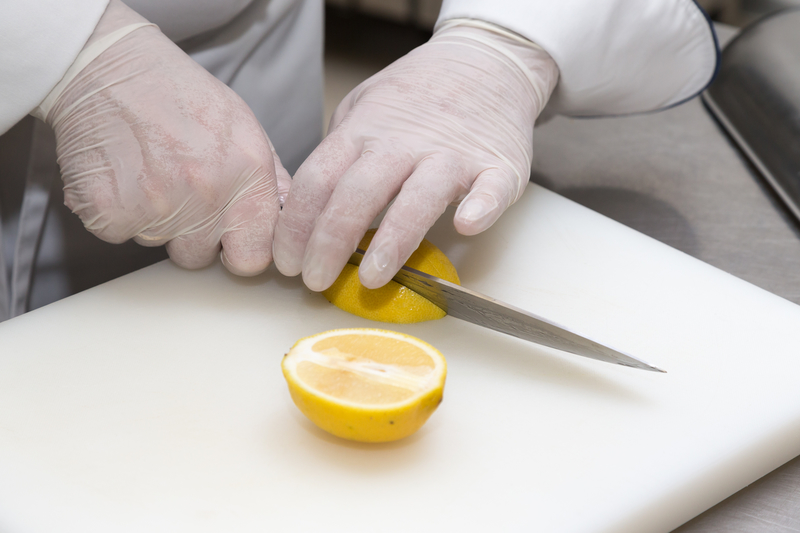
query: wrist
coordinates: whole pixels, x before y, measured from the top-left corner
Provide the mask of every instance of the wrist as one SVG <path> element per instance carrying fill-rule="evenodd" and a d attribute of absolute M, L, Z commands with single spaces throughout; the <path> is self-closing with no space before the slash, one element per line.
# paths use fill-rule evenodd
<path fill-rule="evenodd" d="M 51 112 L 74 81 L 82 72 L 87 67 L 100 55 L 119 41 L 138 29 L 150 26 L 157 27 L 130 9 L 118 0 L 112 0 L 97 25 L 94 31 L 63 77 L 39 105 L 30 114 L 46 122 L 53 128 L 58 121 L 57 117 L 52 116 Z M 93 90 L 101 90 L 102 86 Z M 63 117 L 64 113 L 59 114 Z"/>
<path fill-rule="evenodd" d="M 524 37 L 499 26 L 479 20 L 467 19 L 453 19 L 446 22 L 438 27 L 430 42 L 454 42 L 461 41 L 465 44 L 481 47 L 524 77 L 533 87 L 537 110 L 542 111 L 558 82 L 559 69 L 552 57 L 541 47 Z"/>
<path fill-rule="evenodd" d="M 143 23 L 148 23 L 146 19 L 128 7 L 120 0 L 110 0 L 110 1 L 103 15 L 83 48 L 85 49 L 90 46 L 96 41 L 121 28 L 132 24 Z"/>

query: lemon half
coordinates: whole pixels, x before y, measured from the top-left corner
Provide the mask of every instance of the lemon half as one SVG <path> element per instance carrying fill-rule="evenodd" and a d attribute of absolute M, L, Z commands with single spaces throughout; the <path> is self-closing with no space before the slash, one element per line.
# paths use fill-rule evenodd
<path fill-rule="evenodd" d="M 282 368 L 293 402 L 318 427 L 336 436 L 361 442 L 385 442 L 401 439 L 414 433 L 423 425 L 442 401 L 446 372 L 446 363 L 442 354 L 430 344 L 411 336 L 386 330 L 366 328 L 350 328 L 333 330 L 300 339 L 283 359 Z"/>
<path fill-rule="evenodd" d="M 412 323 L 443 318 L 446 312 L 415 292 L 393 281 L 378 289 L 368 289 L 361 284 L 358 277 L 358 267 L 347 264 L 338 278 L 323 294 L 334 305 L 352 314 L 372 320 L 393 323 Z M 460 282 L 456 269 L 442 251 L 425 239 L 405 264 L 410 267 L 457 284 Z M 371 229 L 361 241 L 359 247 L 366 250 L 376 231 Z"/>

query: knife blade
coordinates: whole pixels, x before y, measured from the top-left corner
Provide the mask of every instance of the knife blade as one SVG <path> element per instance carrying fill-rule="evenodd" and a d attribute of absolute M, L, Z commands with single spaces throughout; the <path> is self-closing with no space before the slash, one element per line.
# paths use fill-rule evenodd
<path fill-rule="evenodd" d="M 664 371 L 630 355 L 590 339 L 542 317 L 480 293 L 403 265 L 393 280 L 418 293 L 442 309 L 449 315 L 467 322 L 569 353 L 602 361 L 644 370 L 664 373 Z M 348 262 L 359 267 L 365 251 L 358 248 Z"/>

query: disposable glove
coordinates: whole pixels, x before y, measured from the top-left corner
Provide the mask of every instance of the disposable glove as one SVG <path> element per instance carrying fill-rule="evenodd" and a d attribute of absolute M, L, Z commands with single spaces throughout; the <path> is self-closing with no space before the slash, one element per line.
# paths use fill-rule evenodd
<path fill-rule="evenodd" d="M 415 250 L 430 227 L 452 202 L 462 201 L 454 217 L 455 228 L 464 235 L 473 235 L 488 229 L 509 206 L 519 199 L 530 177 L 533 125 L 558 81 L 558 68 L 550 56 L 536 45 L 502 29 L 478 21 L 456 20 L 440 28 L 431 40 L 359 85 L 343 100 L 332 117 L 329 134 L 298 170 L 277 225 L 273 247 L 276 266 L 284 275 L 302 274 L 307 287 L 318 292 L 331 286 L 375 217 L 393 200 L 360 266 L 360 280 L 368 288 L 377 288 L 388 282 Z"/>
<path fill-rule="evenodd" d="M 171 258 L 182 267 L 197 268 L 211 263 L 220 251 L 223 263 L 233 274 L 252 275 L 264 270 L 270 263 L 273 231 L 280 208 L 279 195 L 287 193 L 290 180 L 260 125 L 245 103 L 231 90 L 188 57 L 152 25 L 117 0 L 112 0 L 85 49 L 65 78 L 35 112 L 56 130 L 58 161 L 62 171 L 66 205 L 79 216 L 88 230 L 105 241 L 117 243 L 132 239 L 145 246 L 165 245 Z"/>

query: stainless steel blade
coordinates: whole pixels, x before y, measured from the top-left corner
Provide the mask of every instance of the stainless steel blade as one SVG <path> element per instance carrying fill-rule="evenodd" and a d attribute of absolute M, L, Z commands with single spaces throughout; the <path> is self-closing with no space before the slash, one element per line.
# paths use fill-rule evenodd
<path fill-rule="evenodd" d="M 589 358 L 644 370 L 659 372 L 665 371 L 648 364 L 639 359 L 582 336 L 549 320 L 482 294 L 414 269 L 404 266 L 392 279 L 418 293 L 442 309 L 449 315 L 471 323 L 542 345 Z M 365 250 L 357 249 L 350 259 L 351 264 L 360 265 Z"/>

